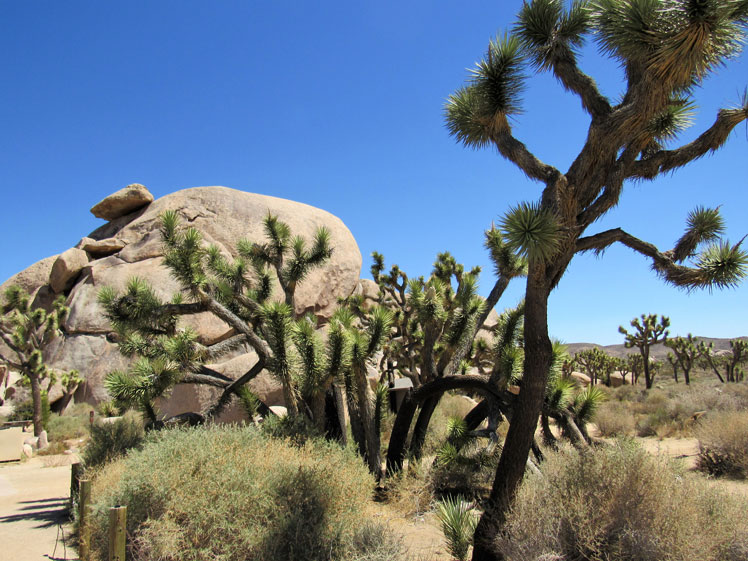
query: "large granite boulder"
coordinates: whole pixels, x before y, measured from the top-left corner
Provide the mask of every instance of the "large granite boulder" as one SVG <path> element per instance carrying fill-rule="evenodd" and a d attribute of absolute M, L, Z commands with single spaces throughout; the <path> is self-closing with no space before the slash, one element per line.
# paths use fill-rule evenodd
<path fill-rule="evenodd" d="M 126 215 L 138 209 L 151 203 L 154 199 L 153 195 L 141 184 L 132 184 L 108 196 L 91 208 L 91 213 L 95 216 L 107 220 L 113 220 Z"/>
<path fill-rule="evenodd" d="M 70 248 L 57 257 L 52 267 L 49 278 L 49 284 L 54 292 L 61 293 L 69 289 L 73 284 L 79 275 L 81 271 L 88 263 L 88 255 L 85 251 L 75 248 Z"/>
<path fill-rule="evenodd" d="M 220 187 L 201 187 L 182 190 L 151 202 L 146 189 L 139 186 L 116 193 L 94 207 L 98 216 L 111 217 L 109 222 L 83 238 L 76 248 L 63 253 L 75 255 L 78 263 L 65 268 L 70 271 L 65 280 L 55 279 L 54 286 L 48 285 L 55 263 L 62 262 L 58 255 L 44 260 L 11 278 L 3 287 L 14 282 L 50 301 L 57 292 L 64 291 L 70 311 L 65 326 L 69 337 L 55 340 L 44 353 L 50 366 L 58 370 L 78 369 L 85 381 L 76 392 L 75 399 L 95 403 L 108 399 L 103 384 L 104 377 L 109 371 L 127 368 L 129 361 L 120 355 L 117 346 L 111 342 L 111 329 L 97 301 L 97 294 L 104 285 L 123 290 L 130 278 L 137 276 L 150 282 L 158 296 L 167 301 L 180 287 L 162 264 L 162 247 L 159 215 L 166 210 L 176 210 L 185 225 L 193 226 L 202 232 L 206 243 L 216 244 L 227 257 L 236 257 L 235 245 L 242 238 L 264 243 L 263 220 L 270 212 L 289 224 L 292 232 L 310 240 L 318 227 L 325 226 L 329 230 L 334 253 L 326 265 L 310 273 L 297 290 L 297 313 L 313 312 L 324 322 L 332 314 L 338 299 L 348 297 L 358 285 L 361 263 L 361 255 L 353 236 L 340 219 L 320 209 L 287 200 Z M 176 387 L 169 398 L 159 405 L 166 416 L 204 409 L 218 395 L 219 389 L 182 384 Z M 234 334 L 231 328 L 211 314 L 205 313 L 183 318 L 182 324 L 197 330 L 201 343 L 212 344 Z M 211 367 L 234 378 L 244 373 L 257 357 L 244 347 Z M 268 373 L 264 372 L 249 386 L 270 405 L 282 404 L 281 387 Z M 230 421 L 245 418 L 240 406 L 236 405 L 227 409 L 221 420 Z M 120 204 L 128 200 L 137 202 Z"/>

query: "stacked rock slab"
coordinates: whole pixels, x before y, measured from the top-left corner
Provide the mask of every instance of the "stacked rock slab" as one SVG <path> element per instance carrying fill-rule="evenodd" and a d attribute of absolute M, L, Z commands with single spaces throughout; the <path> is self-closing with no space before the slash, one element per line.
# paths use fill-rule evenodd
<path fill-rule="evenodd" d="M 30 292 L 44 296 L 50 304 L 56 294 L 65 294 L 70 311 L 66 324 L 67 337 L 54 340 L 45 353 L 48 364 L 60 370 L 78 369 L 84 379 L 74 398 L 94 404 L 108 398 L 102 382 L 109 371 L 127 369 L 129 360 L 121 356 L 116 345 L 110 341 L 112 331 L 97 301 L 97 293 L 105 285 L 122 291 L 130 278 L 137 276 L 150 282 L 159 297 L 167 301 L 181 288 L 162 264 L 162 247 L 159 215 L 166 210 L 176 210 L 184 224 L 201 230 L 206 243 L 215 244 L 228 257 L 236 257 L 236 243 L 242 238 L 264 242 L 263 219 L 270 213 L 287 222 L 294 233 L 311 240 L 318 226 L 330 230 L 334 256 L 324 266 L 312 272 L 298 288 L 296 294 L 296 313 L 313 313 L 324 321 L 330 317 L 339 299 L 349 296 L 357 286 L 362 260 L 355 239 L 340 219 L 320 209 L 287 200 L 220 187 L 197 187 L 176 192 L 155 200 L 143 185 L 133 184 L 107 197 L 92 208 L 92 213 L 109 221 L 84 238 L 72 249 L 37 263 L 8 280 L 0 289 L 17 283 Z M 168 399 L 160 405 L 162 414 L 169 416 L 203 409 L 215 399 L 218 389 L 185 384 L 177 386 Z M 195 328 L 203 344 L 213 344 L 233 334 L 229 327 L 209 313 L 184 318 L 184 324 Z M 243 374 L 255 358 L 250 348 L 242 348 L 212 367 L 232 377 Z M 282 403 L 281 387 L 264 371 L 252 384 L 252 388 L 271 406 Z M 236 408 L 226 410 L 221 420 L 239 420 L 241 412 Z M 52 280 L 56 268 L 66 274 Z"/>

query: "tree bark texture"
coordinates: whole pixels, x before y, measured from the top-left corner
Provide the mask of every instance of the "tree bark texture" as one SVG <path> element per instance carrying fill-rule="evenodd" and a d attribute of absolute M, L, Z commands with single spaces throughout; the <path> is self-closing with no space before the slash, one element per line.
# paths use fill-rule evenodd
<path fill-rule="evenodd" d="M 41 395 L 41 382 L 37 374 L 29 374 L 30 383 L 31 385 L 32 395 L 33 415 L 32 415 L 34 435 L 36 437 L 40 436 L 43 429 L 42 400 Z"/>
<path fill-rule="evenodd" d="M 521 388 L 514 410 L 488 503 L 476 529 L 474 540 L 473 561 L 499 561 L 503 558 L 494 545 L 495 537 L 505 523 L 506 516 L 522 480 L 544 398 L 548 372 L 552 356 L 552 347 L 547 328 L 547 302 L 550 289 L 545 278 L 544 267 L 532 266 L 527 281 L 524 334 L 525 352 L 524 371 Z"/>
<path fill-rule="evenodd" d="M 409 451 L 410 457 L 416 460 L 421 458 L 429 424 L 433 414 L 441 398 L 441 393 L 424 401 L 422 405 L 414 428 Z"/>

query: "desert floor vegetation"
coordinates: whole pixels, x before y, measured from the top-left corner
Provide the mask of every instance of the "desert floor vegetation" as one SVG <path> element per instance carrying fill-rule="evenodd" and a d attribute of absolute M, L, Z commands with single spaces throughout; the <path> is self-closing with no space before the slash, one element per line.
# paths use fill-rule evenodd
<path fill-rule="evenodd" d="M 313 439 L 300 444 L 288 440 L 269 437 L 253 427 L 207 426 L 189 429 L 172 429 L 150 433 L 142 449 L 133 451 L 100 469 L 95 477 L 91 543 L 97 559 L 106 558 L 107 510 L 111 505 L 128 504 L 128 527 L 130 558 L 142 560 L 240 560 L 394 559 L 401 546 L 386 529 L 365 517 L 365 506 L 370 500 L 374 486 L 373 478 L 358 457 L 337 445 Z"/>
<path fill-rule="evenodd" d="M 601 405 L 594 419 L 602 437 L 624 436 L 655 437 L 661 438 L 694 437 L 701 426 L 717 413 L 724 414 L 737 413 L 748 410 L 748 384 L 721 384 L 706 372 L 694 376 L 692 385 L 677 384 L 670 380 L 664 380 L 648 391 L 642 386 L 625 385 L 614 389 L 605 389 L 609 399 Z"/>
<path fill-rule="evenodd" d="M 703 478 L 686 473 L 662 459 L 651 456 L 630 440 L 620 440 L 616 444 L 584 452 L 568 449 L 548 454 L 542 476 L 529 475 L 521 488 L 503 533 L 497 539 L 497 545 L 507 561 L 550 559 L 623 560 L 736 561 L 745 559 L 748 554 L 748 523 L 744 517 L 748 503 L 745 498 L 714 491 Z"/>

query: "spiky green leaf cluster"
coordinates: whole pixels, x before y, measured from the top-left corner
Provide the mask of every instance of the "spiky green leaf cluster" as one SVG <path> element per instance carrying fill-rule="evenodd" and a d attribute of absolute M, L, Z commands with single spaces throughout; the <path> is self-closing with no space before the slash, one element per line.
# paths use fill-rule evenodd
<path fill-rule="evenodd" d="M 582 46 L 589 27 L 589 11 L 585 2 L 575 1 L 569 10 L 565 10 L 562 0 L 535 0 L 524 4 L 518 15 L 518 20 L 513 31 L 519 38 L 533 65 L 540 70 L 549 70 L 557 59 L 573 57 L 577 48 Z"/>
<path fill-rule="evenodd" d="M 492 226 L 492 228 L 486 231 L 484 245 L 489 252 L 497 276 L 502 276 L 510 279 L 527 275 L 527 260 L 519 254 L 505 242 L 504 237 L 501 230 Z"/>
<path fill-rule="evenodd" d="M 471 71 L 470 83 L 449 97 L 445 107 L 445 115 L 447 127 L 450 134 L 467 146 L 478 148 L 485 147 L 509 127 L 507 117 L 519 113 L 521 109 L 521 94 L 523 90 L 523 58 L 520 40 L 514 36 L 506 36 L 490 41 L 486 56 Z"/>
<path fill-rule="evenodd" d="M 727 241 L 712 244 L 699 254 L 696 267 L 702 276 L 699 286 L 706 286 L 710 289 L 715 288 L 735 288 L 748 274 L 748 255 L 741 247 L 742 240 L 733 246 Z"/>
<path fill-rule="evenodd" d="M 743 1 L 703 0 L 595 0 L 591 5 L 592 21 L 602 50 L 630 68 L 638 64 L 666 84 L 670 91 L 687 89 L 724 64 L 726 59 L 740 52 L 746 9 Z"/>
<path fill-rule="evenodd" d="M 511 250 L 533 262 L 548 262 L 558 251 L 560 240 L 560 228 L 558 222 L 551 212 L 540 208 L 539 204 L 523 202 L 508 211 L 501 220 L 501 225 L 507 245 Z"/>

